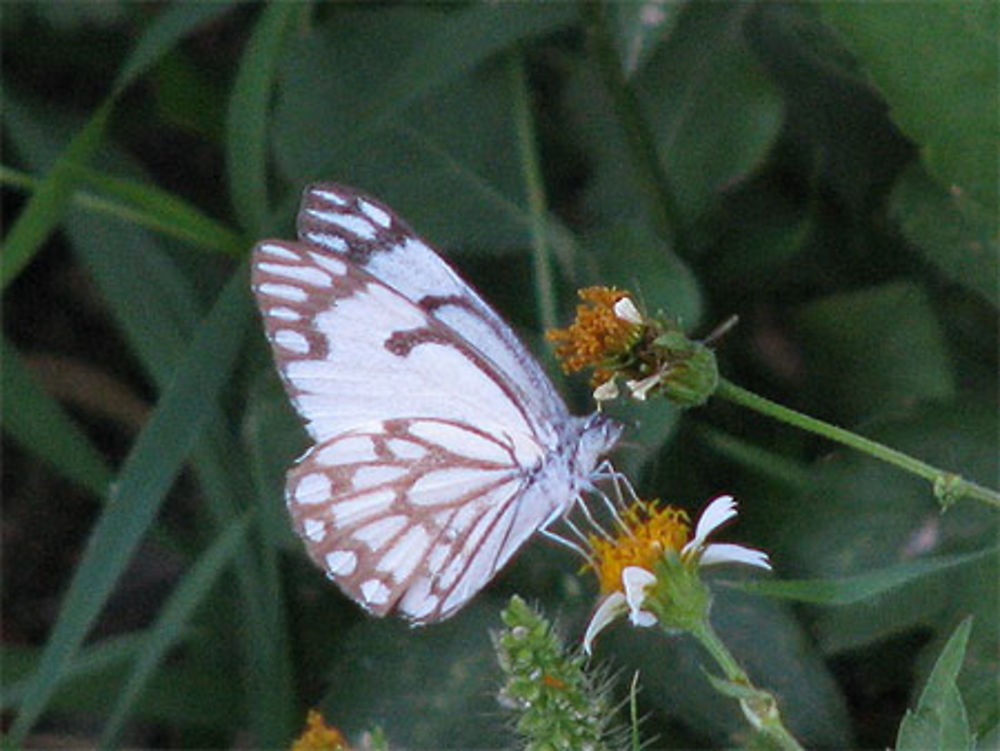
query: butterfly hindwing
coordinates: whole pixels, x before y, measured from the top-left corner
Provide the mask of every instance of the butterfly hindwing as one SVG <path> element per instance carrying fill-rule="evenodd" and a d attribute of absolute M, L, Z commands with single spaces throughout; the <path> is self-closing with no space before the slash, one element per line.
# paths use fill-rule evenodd
<path fill-rule="evenodd" d="M 288 474 L 288 504 L 296 529 L 309 544 L 310 555 L 343 590 L 379 616 L 396 607 L 403 615 L 417 622 L 436 620 L 456 610 L 481 588 L 541 521 L 528 510 L 522 518 L 516 503 L 526 481 L 515 445 L 471 425 L 436 419 L 394 419 L 353 430 L 314 446 Z M 547 513 L 540 504 L 535 513 Z"/>

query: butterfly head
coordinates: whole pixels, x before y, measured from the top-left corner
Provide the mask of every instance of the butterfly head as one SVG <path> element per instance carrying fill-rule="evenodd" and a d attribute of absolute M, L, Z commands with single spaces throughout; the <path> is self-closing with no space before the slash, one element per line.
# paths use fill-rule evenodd
<path fill-rule="evenodd" d="M 589 477 L 593 470 L 598 464 L 601 458 L 615 447 L 623 431 L 623 425 L 605 414 L 600 412 L 596 412 L 580 420 L 580 431 L 576 451 L 576 462 L 581 471 L 580 476 Z"/>

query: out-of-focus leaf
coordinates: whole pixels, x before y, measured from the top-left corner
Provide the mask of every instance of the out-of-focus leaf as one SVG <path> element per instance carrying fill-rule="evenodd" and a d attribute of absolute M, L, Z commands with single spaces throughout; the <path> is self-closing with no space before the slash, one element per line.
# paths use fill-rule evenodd
<path fill-rule="evenodd" d="M 961 669 L 972 624 L 972 618 L 966 618 L 955 630 L 942 651 L 924 688 L 915 710 L 908 710 L 900 726 L 896 744 L 897 751 L 972 751 L 975 745 L 962 697 L 957 685 L 957 678 Z"/>
<path fill-rule="evenodd" d="M 495 746 L 504 721 L 496 707 L 495 694 L 500 678 L 489 636 L 490 627 L 499 627 L 499 600 L 481 596 L 453 618 L 432 628 L 414 630 L 398 620 L 364 621 L 352 631 L 332 658 L 329 670 L 330 690 L 321 704 L 328 721 L 353 735 L 377 724 L 384 729 L 389 740 L 417 748 L 467 748 L 481 746 L 486 738 Z"/>
<path fill-rule="evenodd" d="M 996 114 L 1000 105 L 1000 89 L 997 40 L 1000 36 L 1000 8 L 994 3 L 963 2 L 939 4 L 913 3 L 859 3 L 825 2 L 820 5 L 823 17 L 836 28 L 849 48 L 855 53 L 889 104 L 890 114 L 901 129 L 918 144 L 929 171 L 943 185 L 957 188 L 995 216 L 998 199 L 997 169 L 998 147 Z"/>
<path fill-rule="evenodd" d="M 14 348 L 4 339 L 0 344 L 0 353 L 2 386 L 3 430 L 6 435 L 21 444 L 24 449 L 48 462 L 59 472 L 99 497 L 104 495 L 112 475 L 102 455 L 56 401 L 40 388 Z"/>
<path fill-rule="evenodd" d="M 614 15 L 618 48 L 622 59 L 622 67 L 627 77 L 631 77 L 640 70 L 661 43 L 669 37 L 686 3 L 680 0 L 674 2 L 632 2 L 611 4 L 610 8 Z"/>
<path fill-rule="evenodd" d="M 952 280 L 977 293 L 994 306 L 1000 306 L 1000 267 L 997 262 L 1000 257 L 996 220 L 975 203 L 960 193 L 946 191 L 915 164 L 902 174 L 891 196 L 890 212 L 898 222 L 907 240 L 922 251 L 926 258 Z"/>
<path fill-rule="evenodd" d="M 148 631 L 141 651 L 123 688 L 118 691 L 115 704 L 104 730 L 101 743 L 103 747 L 113 746 L 121 730 L 165 658 L 169 649 L 176 645 L 195 610 L 205 599 L 244 541 L 251 517 L 247 515 L 243 519 L 224 530 L 202 554 L 174 589 L 170 597 L 160 610 L 156 622 Z"/>
<path fill-rule="evenodd" d="M 727 189 L 759 167 L 776 139 L 782 122 L 783 107 L 778 93 L 759 65 L 744 36 L 742 25 L 750 8 L 740 4 L 696 3 L 686 5 L 667 43 L 661 46 L 632 82 L 642 106 L 642 112 L 658 148 L 661 165 L 684 216 L 693 218 L 710 207 L 722 189 Z M 573 119 L 597 167 L 588 194 L 588 209 L 601 218 L 635 217 L 642 204 L 636 197 L 636 185 L 631 160 L 622 158 L 625 146 L 611 103 L 593 71 L 583 68 L 568 90 Z"/>
<path fill-rule="evenodd" d="M 295 3 L 263 4 L 255 30 L 248 40 L 230 96 L 226 128 L 227 166 L 229 193 L 241 226 L 251 235 L 264 232 L 270 208 L 267 192 L 269 142 L 268 135 L 269 113 L 273 96 L 273 87 L 286 30 L 295 14 L 301 13 L 302 7 Z"/>
<path fill-rule="evenodd" d="M 249 296 L 245 274 L 237 272 L 194 339 L 176 380 L 164 395 L 119 473 L 115 490 L 94 530 L 67 592 L 44 653 L 9 735 L 16 743 L 23 740 L 51 698 L 62 673 L 67 670 L 108 596 L 158 511 L 160 504 L 209 415 L 242 342 L 242 332 L 249 320 Z"/>
<path fill-rule="evenodd" d="M 907 282 L 898 282 L 860 291 L 839 293 L 809 304 L 800 310 L 796 320 L 813 380 L 812 384 L 837 411 L 835 418 L 849 423 L 856 419 L 867 418 L 925 399 L 946 399 L 954 394 L 954 377 L 949 366 L 949 356 L 944 336 L 928 297 L 920 287 Z"/>
<path fill-rule="evenodd" d="M 391 124 L 410 124 L 409 108 L 432 92 L 461 79 L 493 55 L 522 40 L 561 29 L 575 19 L 575 9 L 569 5 L 524 6 L 516 5 L 479 5 L 447 10 L 399 6 L 380 14 L 366 8 L 340 11 L 330 17 L 328 24 L 316 34 L 299 40 L 289 59 L 290 67 L 284 77 L 283 114 L 287 121 L 277 134 L 279 157 L 284 159 L 286 175 L 322 177 L 337 173 L 342 159 L 352 160 L 360 144 L 372 139 L 379 130 Z"/>
<path fill-rule="evenodd" d="M 753 580 L 721 583 L 750 593 L 822 605 L 844 605 L 862 602 L 907 585 L 917 583 L 923 578 L 945 572 L 953 568 L 981 562 L 987 558 L 997 558 L 998 548 L 993 548 L 978 552 L 918 559 L 880 570 L 844 578 L 777 581 Z"/>

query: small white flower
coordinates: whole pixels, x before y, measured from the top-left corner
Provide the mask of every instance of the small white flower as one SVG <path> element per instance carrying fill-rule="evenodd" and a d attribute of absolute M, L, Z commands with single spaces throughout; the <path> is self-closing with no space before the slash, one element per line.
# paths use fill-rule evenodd
<path fill-rule="evenodd" d="M 617 318 L 632 324 L 643 324 L 643 319 L 639 311 L 633 302 L 629 297 L 623 297 L 614 304 L 613 310 Z"/>
<path fill-rule="evenodd" d="M 738 514 L 733 496 L 723 495 L 712 500 L 701 514 L 692 537 L 679 551 L 660 540 L 657 556 L 670 549 L 679 554 L 685 576 L 697 577 L 697 569 L 703 566 L 730 563 L 737 563 L 771 570 L 767 554 L 762 551 L 730 543 L 707 543 L 707 538 Z M 627 614 L 633 626 L 648 627 L 657 624 L 657 615 L 644 607 L 651 588 L 656 582 L 656 575 L 643 566 L 629 565 L 621 569 L 620 587 L 603 597 L 587 627 L 583 644 L 585 652 L 589 655 L 597 635 L 616 619 Z"/>

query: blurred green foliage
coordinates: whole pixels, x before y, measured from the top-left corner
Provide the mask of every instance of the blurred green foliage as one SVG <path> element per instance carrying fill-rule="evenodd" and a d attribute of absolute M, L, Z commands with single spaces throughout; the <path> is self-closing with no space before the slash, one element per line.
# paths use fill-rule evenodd
<path fill-rule="evenodd" d="M 419 630 L 370 619 L 311 568 L 288 528 L 282 501 L 283 471 L 305 445 L 253 317 L 242 258 L 262 233 L 290 237 L 299 192 L 313 178 L 356 185 L 390 203 L 494 302 L 554 374 L 538 330 L 531 227 L 538 221 L 552 256 L 561 318 L 568 319 L 579 285 L 618 283 L 700 335 L 734 312 L 742 323 L 717 345 L 725 377 L 992 487 L 997 480 L 998 5 L 962 1 L 946 4 L 815 3 L 441 4 L 22 3 L 3 8 L 4 347 L 3 356 L 5 482 L 3 708 L 12 715 L 11 743 L 62 736 L 84 745 L 288 746 L 312 705 L 353 737 L 379 724 L 392 744 L 411 747 L 501 746 L 512 739 L 495 702 L 501 679 L 488 635 L 512 592 L 539 603 L 578 639 L 595 600 L 593 585 L 568 553 L 535 541 L 471 606 L 447 623 Z M 617 458 L 643 494 L 696 510 L 715 492 L 732 492 L 742 503 L 737 537 L 770 552 L 779 578 L 833 579 L 913 566 L 913 575 L 848 604 L 798 605 L 721 587 L 713 614 L 718 629 L 758 684 L 777 693 L 790 727 L 808 747 L 921 746 L 923 738 L 998 737 L 997 512 L 965 501 L 942 516 L 926 483 L 726 404 L 711 403 L 683 414 L 663 404 L 614 409 L 632 425 Z M 641 668 L 641 732 L 665 748 L 741 744 L 748 732 L 735 704 L 712 691 L 691 644 L 621 627 L 600 642 L 599 658 L 626 674 Z M 514 65 L 528 70 L 533 130 L 549 211 L 532 217 L 515 120 Z M 136 422 L 116 416 L 124 393 L 152 410 Z M 921 561 L 970 552 L 961 565 L 925 571 Z M 940 730 L 925 719 L 942 708 L 967 722 Z M 571 404 L 586 408 L 586 385 L 559 381 Z"/>

